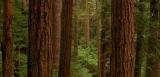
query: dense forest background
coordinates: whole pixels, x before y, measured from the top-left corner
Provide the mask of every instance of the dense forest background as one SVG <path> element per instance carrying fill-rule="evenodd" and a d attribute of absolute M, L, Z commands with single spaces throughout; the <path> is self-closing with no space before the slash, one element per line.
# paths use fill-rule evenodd
<path fill-rule="evenodd" d="M 92 0 L 72 0 L 51 0 L 29 0 L 10 0 L 0 0 L 0 66 L 0 77 L 12 77 L 10 76 L 19 77 L 160 77 L 160 46 L 160 32 L 160 1 L 158 0 Z M 5 51 L 4 46 L 8 45 L 4 45 L 3 43 L 8 43 L 3 40 L 8 38 L 4 35 L 6 34 L 9 28 L 12 28 L 12 35 L 11 39 L 13 40 L 11 43 L 13 47 L 12 47 L 10 52 L 11 56 L 4 59 L 3 51 Z M 10 21 L 12 22 L 12 27 L 5 28 L 6 23 L 7 19 L 7 14 L 10 14 L 12 16 Z M 4 68 L 5 62 L 7 62 L 10 61 L 9 65 L 6 64 L 6 67 L 11 65 L 12 69 L 7 68 Z M 11 76 L 7 75 L 7 73 L 11 73 Z M 51 75 L 49 75 L 51 69 Z M 13 14 L 7 13 L 12 12 Z M 9 69 L 10 72 L 6 71 Z M 49 44 L 52 43 L 52 46 Z M 8 72 L 1 71 L 3 70 Z M 53 4 L 49 3 L 52 2 Z"/>

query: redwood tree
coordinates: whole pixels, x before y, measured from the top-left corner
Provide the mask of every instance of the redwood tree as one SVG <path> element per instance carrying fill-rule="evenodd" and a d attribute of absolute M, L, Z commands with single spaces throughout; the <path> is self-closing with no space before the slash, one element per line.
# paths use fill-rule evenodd
<path fill-rule="evenodd" d="M 52 0 L 29 0 L 29 33 L 29 47 L 28 64 L 28 77 L 51 77 L 52 64 L 49 63 L 53 61 L 50 60 L 53 59 L 52 44 L 52 20 Z"/>
<path fill-rule="evenodd" d="M 12 55 L 13 41 L 12 36 L 13 38 L 12 33 L 12 23 L 13 13 L 12 2 L 13 4 L 12 0 L 4 0 L 4 19 L 3 34 L 2 49 L 3 63 L 3 77 L 12 77 L 13 75 L 13 71 L 12 67 L 13 69 L 12 65 L 13 65 L 12 59 Z"/>
<path fill-rule="evenodd" d="M 134 77 L 134 68 L 135 50 L 135 30 L 134 8 L 134 0 L 112 0 L 112 30 L 111 28 L 112 36 L 112 45 L 111 62 L 111 77 Z"/>
<path fill-rule="evenodd" d="M 71 44 L 72 40 L 72 14 L 73 0 L 62 0 L 62 6 L 63 4 L 62 9 L 62 18 L 61 16 L 62 20 L 62 29 L 61 38 L 61 42 L 60 57 L 60 62 L 59 73 L 59 77 L 69 77 L 70 75 L 70 65 L 71 55 L 71 51 L 72 45 L 71 47 L 72 43 Z"/>
<path fill-rule="evenodd" d="M 53 30 L 52 31 L 53 35 L 52 33 L 53 45 L 53 62 L 50 64 L 54 64 L 53 67 L 54 71 L 57 71 L 58 70 L 59 62 L 60 48 L 61 33 L 61 0 L 53 0 L 52 4 L 53 2 L 53 10 L 52 8 L 53 12 L 53 14 L 52 12 L 53 16 L 52 23 L 53 21 L 52 25 L 53 24 L 52 28 Z"/>

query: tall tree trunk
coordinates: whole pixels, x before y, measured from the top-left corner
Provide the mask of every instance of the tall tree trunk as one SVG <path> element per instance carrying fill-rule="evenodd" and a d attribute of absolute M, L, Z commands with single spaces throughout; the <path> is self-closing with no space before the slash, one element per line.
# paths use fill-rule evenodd
<path fill-rule="evenodd" d="M 70 67 L 71 55 L 71 51 L 72 45 L 71 47 L 72 43 L 72 14 L 73 0 L 62 0 L 62 6 L 63 4 L 62 9 L 62 28 L 61 43 L 60 58 L 60 62 L 59 73 L 59 77 L 69 77 L 70 75 Z"/>
<path fill-rule="evenodd" d="M 96 0 L 96 20 L 97 22 L 96 23 L 97 27 L 96 25 L 97 29 L 97 34 L 96 32 L 97 36 L 97 41 L 98 55 L 98 77 L 105 77 L 105 71 L 104 73 L 105 69 L 105 54 L 104 53 L 105 49 L 103 52 L 102 48 L 103 49 L 101 45 L 102 45 L 103 41 L 102 43 L 101 38 L 102 40 L 101 36 L 102 32 L 101 34 L 102 25 L 100 17 L 101 19 L 100 15 L 101 17 L 101 13 L 100 13 L 102 9 L 101 10 L 100 4 L 101 6 L 101 2 L 98 0 Z"/>
<path fill-rule="evenodd" d="M 2 30 L 3 22 L 2 21 L 3 17 L 2 19 L 3 15 L 3 0 L 0 0 L 0 18 L 1 16 L 0 23 L 0 30 Z"/>
<path fill-rule="evenodd" d="M 74 26 L 73 31 L 75 31 L 71 33 L 73 33 L 73 44 L 74 47 L 73 50 L 74 48 L 73 53 L 72 55 L 74 56 L 74 59 L 78 54 L 78 42 L 79 42 L 78 38 L 79 30 L 78 32 L 79 28 L 78 30 L 79 26 L 79 25 L 78 21 L 79 23 L 77 10 L 79 5 L 78 6 L 79 2 L 78 4 L 79 1 L 75 0 L 72 2 L 74 3 L 73 7 L 74 5 L 73 12 L 74 10 L 74 14 L 73 17 L 74 15 L 73 23 L 74 21 L 73 25 L 74 24 L 73 28 Z"/>
<path fill-rule="evenodd" d="M 159 38 L 159 30 L 160 28 L 158 27 L 159 23 L 158 25 L 159 21 L 159 16 L 158 18 L 159 14 L 159 0 L 151 0 L 150 5 L 150 16 L 151 14 L 150 23 L 151 26 L 149 27 L 150 29 L 149 28 L 150 33 L 149 40 L 149 46 L 147 47 L 149 47 L 148 51 L 149 49 L 148 54 L 149 54 L 148 56 L 147 63 L 147 67 L 149 67 L 147 70 L 147 75 L 145 76 L 150 77 L 158 77 L 158 72 L 159 74 L 158 70 L 159 70 L 157 66 L 158 66 L 160 62 L 158 57 L 160 56 L 157 56 L 157 53 L 159 53 L 159 48 L 160 50 L 159 43 L 160 45 Z"/>
<path fill-rule="evenodd" d="M 52 6 L 52 0 L 29 0 L 29 30 L 29 48 L 28 65 L 28 77 L 51 77 L 52 64 L 49 63 L 53 62 L 52 39 Z"/>
<path fill-rule="evenodd" d="M 2 37 L 3 31 L 3 21 L 2 23 L 3 19 L 3 0 L 0 0 L 0 19 L 1 17 L 0 22 L 0 50 L 1 48 Z"/>
<path fill-rule="evenodd" d="M 109 60 L 111 49 L 110 50 L 111 46 L 111 34 L 110 36 L 111 31 L 110 24 L 111 26 L 110 17 L 110 1 L 108 0 L 101 0 L 101 7 L 99 3 L 98 7 L 99 5 L 101 8 L 101 22 L 102 26 L 100 27 L 103 29 L 99 30 L 100 32 L 100 37 L 99 35 L 100 39 L 99 55 L 99 77 L 104 77 L 109 76 L 110 71 L 109 68 L 111 67 L 106 67 L 107 63 L 108 61 L 109 63 Z M 96 10 L 98 11 L 98 13 L 97 11 L 98 15 L 100 10 Z"/>
<path fill-rule="evenodd" d="M 86 16 L 84 22 L 85 23 L 84 27 L 85 25 L 84 29 L 85 31 L 84 32 L 85 38 L 86 46 L 88 46 L 90 39 L 90 6 L 89 8 L 90 4 L 89 6 L 89 0 L 85 0 L 84 3 L 85 1 L 85 6 Z"/>
<path fill-rule="evenodd" d="M 61 4 L 61 0 L 54 0 L 52 1 L 53 5 L 53 20 L 52 18 L 53 23 L 53 27 L 52 30 L 53 28 L 52 34 L 53 32 L 52 36 L 53 42 L 53 62 L 50 63 L 53 64 L 54 64 L 53 69 L 54 72 L 57 72 L 58 70 L 59 65 L 59 61 L 60 57 L 59 59 L 60 53 L 60 46 L 61 32 L 61 6 L 62 8 Z"/>
<path fill-rule="evenodd" d="M 13 75 L 13 66 L 12 66 L 13 64 L 12 59 L 12 55 L 13 41 L 12 36 L 13 38 L 12 33 L 12 23 L 13 13 L 12 2 L 13 4 L 12 0 L 4 0 L 4 19 L 3 34 L 2 49 L 3 63 L 3 77 L 12 77 Z"/>
<path fill-rule="evenodd" d="M 134 0 L 112 0 L 112 32 L 112 45 L 111 62 L 111 77 L 134 77 L 134 69 L 135 51 L 135 30 L 134 7 Z"/>
<path fill-rule="evenodd" d="M 74 19 L 75 21 L 74 26 L 75 24 L 74 28 L 73 32 L 74 30 L 73 35 L 73 43 L 74 47 L 73 56 L 77 56 L 78 54 L 78 41 L 79 43 L 78 37 L 79 31 L 78 30 L 79 26 L 78 21 L 79 23 L 78 18 L 76 15 Z"/>

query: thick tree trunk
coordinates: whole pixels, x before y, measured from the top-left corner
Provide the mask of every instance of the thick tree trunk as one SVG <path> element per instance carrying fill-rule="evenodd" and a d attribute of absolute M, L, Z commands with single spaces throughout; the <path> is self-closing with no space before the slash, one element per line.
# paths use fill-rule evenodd
<path fill-rule="evenodd" d="M 12 77 L 13 75 L 13 68 L 12 55 L 13 41 L 12 36 L 13 38 L 12 33 L 12 23 L 13 13 L 12 2 L 13 4 L 12 0 L 4 0 L 4 21 L 3 34 L 2 49 L 3 63 L 3 77 Z"/>
<path fill-rule="evenodd" d="M 52 18 L 53 23 L 53 27 L 52 30 L 53 28 L 52 34 L 53 32 L 52 36 L 53 42 L 53 62 L 49 63 L 51 64 L 55 64 L 53 66 L 53 71 L 56 72 L 58 71 L 59 63 L 59 61 L 60 57 L 59 59 L 60 53 L 60 47 L 61 33 L 61 6 L 62 8 L 61 4 L 61 0 L 54 0 L 52 1 L 53 3 L 53 20 Z"/>
<path fill-rule="evenodd" d="M 51 77 L 52 64 L 49 63 L 53 62 L 52 39 L 52 5 L 51 0 L 30 0 L 29 5 L 29 38 L 29 48 L 28 65 L 28 77 Z"/>
<path fill-rule="evenodd" d="M 148 56 L 147 63 L 147 67 L 148 67 L 146 76 L 149 77 L 158 77 L 159 71 L 158 73 L 159 68 L 157 67 L 160 62 L 158 57 L 160 56 L 157 56 L 157 53 L 159 53 L 159 48 L 160 50 L 159 43 L 160 43 L 159 40 L 159 29 L 158 27 L 159 23 L 158 25 L 159 21 L 159 16 L 158 18 L 159 14 L 159 0 L 151 0 L 150 5 L 150 15 L 151 13 L 150 24 L 152 26 L 148 27 L 151 29 L 149 29 L 150 33 L 149 40 L 149 46 L 147 47 L 149 47 L 148 51 L 149 49 L 148 54 L 149 54 Z"/>
<path fill-rule="evenodd" d="M 71 55 L 71 51 L 72 45 L 71 47 L 72 43 L 72 12 L 73 0 L 62 0 L 62 6 L 63 4 L 62 9 L 62 28 L 61 43 L 60 62 L 59 73 L 59 77 L 69 77 L 70 75 L 70 67 Z"/>
<path fill-rule="evenodd" d="M 135 30 L 134 7 L 134 0 L 112 0 L 112 32 L 112 45 L 111 62 L 111 77 L 134 77 L 134 69 L 135 51 Z"/>

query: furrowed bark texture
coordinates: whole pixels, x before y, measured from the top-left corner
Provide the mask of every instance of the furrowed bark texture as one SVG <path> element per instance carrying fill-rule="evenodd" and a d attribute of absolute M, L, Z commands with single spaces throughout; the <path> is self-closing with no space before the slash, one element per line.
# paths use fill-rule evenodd
<path fill-rule="evenodd" d="M 54 0 L 52 1 L 53 5 L 53 10 L 52 8 L 53 12 L 53 20 L 52 18 L 53 23 L 52 23 L 53 25 L 52 30 L 53 28 L 52 34 L 53 32 L 52 36 L 53 42 L 53 62 L 50 64 L 54 64 L 53 67 L 54 71 L 57 71 L 58 70 L 59 62 L 60 51 L 60 47 L 61 33 L 61 0 Z"/>
<path fill-rule="evenodd" d="M 52 64 L 50 64 L 51 60 L 53 60 L 52 43 L 52 25 L 51 21 L 52 15 L 52 7 L 51 0 L 30 0 L 29 5 L 29 47 L 28 64 L 28 77 L 51 77 Z"/>
<path fill-rule="evenodd" d="M 59 77 L 69 77 L 70 75 L 70 67 L 71 55 L 71 51 L 72 45 L 71 47 L 72 43 L 71 44 L 72 40 L 72 12 L 73 0 L 62 0 L 62 6 L 63 4 L 62 9 L 62 28 L 61 43 L 60 62 L 59 73 Z"/>
<path fill-rule="evenodd" d="M 135 35 L 134 12 L 134 0 L 112 0 L 112 32 L 112 46 L 111 63 L 111 77 L 134 77 L 134 67 L 135 49 Z"/>
<path fill-rule="evenodd" d="M 4 19 L 3 34 L 2 49 L 3 63 L 3 77 L 12 77 L 13 75 L 13 71 L 12 67 L 13 69 L 12 65 L 13 65 L 12 59 L 12 55 L 13 41 L 12 36 L 13 38 L 12 33 L 12 21 L 13 15 L 12 2 L 13 4 L 12 0 L 4 0 Z"/>

